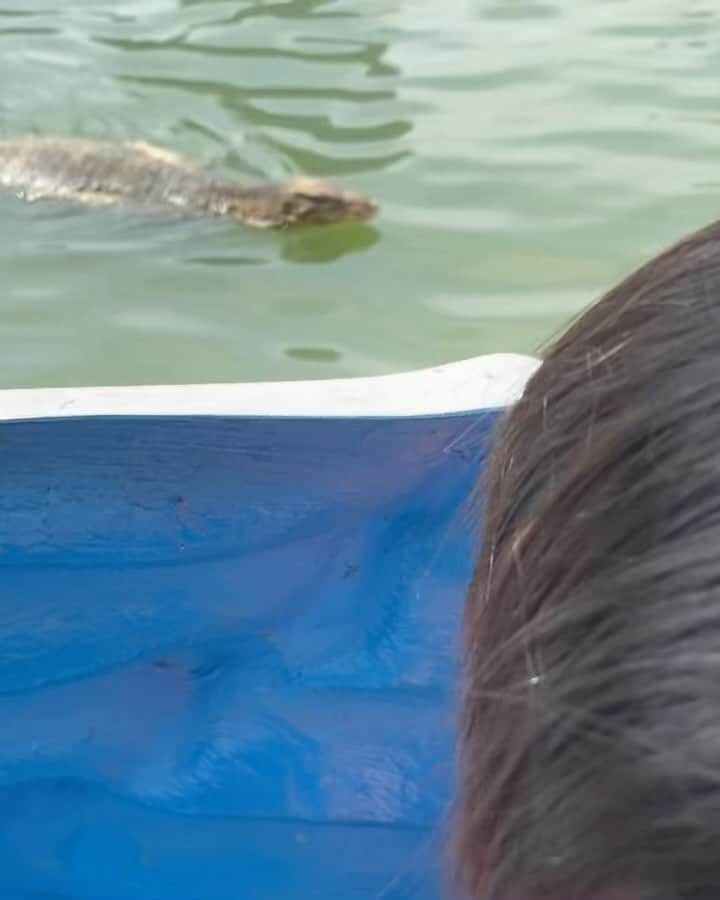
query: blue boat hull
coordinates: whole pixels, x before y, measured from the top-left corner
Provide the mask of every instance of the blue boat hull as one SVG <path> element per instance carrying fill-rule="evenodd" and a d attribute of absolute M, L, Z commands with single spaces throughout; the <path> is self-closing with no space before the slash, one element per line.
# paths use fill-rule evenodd
<path fill-rule="evenodd" d="M 443 839 L 452 780 L 455 677 L 459 616 L 477 542 L 473 494 L 498 411 L 407 417 L 314 418 L 209 416 L 49 418 L 0 423 L 0 898 L 20 900 L 435 900 L 441 892 Z"/>

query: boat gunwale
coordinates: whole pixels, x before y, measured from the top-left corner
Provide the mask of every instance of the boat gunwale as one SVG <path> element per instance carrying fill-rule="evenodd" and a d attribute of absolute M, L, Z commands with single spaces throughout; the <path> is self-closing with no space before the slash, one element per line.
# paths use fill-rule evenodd
<path fill-rule="evenodd" d="M 422 417 L 463 414 L 506 407 L 518 399 L 527 381 L 539 364 L 539 360 L 526 355 L 497 353 L 466 359 L 435 367 L 377 376 L 293 381 L 36 388 L 0 389 L 0 421 L 5 423 L 31 420 L 110 417 L 155 417 L 372 418 Z"/>

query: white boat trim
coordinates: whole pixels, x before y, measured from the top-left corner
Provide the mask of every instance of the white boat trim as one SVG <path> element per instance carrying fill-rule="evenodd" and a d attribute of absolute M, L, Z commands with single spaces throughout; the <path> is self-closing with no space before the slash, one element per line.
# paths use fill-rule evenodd
<path fill-rule="evenodd" d="M 382 376 L 311 381 L 60 388 L 0 390 L 0 422 L 54 418 L 113 416 L 236 416 L 269 417 L 401 417 L 452 414 L 508 406 L 520 396 L 527 381 L 540 363 L 536 358 L 516 354 L 492 354 L 432 368 Z"/>

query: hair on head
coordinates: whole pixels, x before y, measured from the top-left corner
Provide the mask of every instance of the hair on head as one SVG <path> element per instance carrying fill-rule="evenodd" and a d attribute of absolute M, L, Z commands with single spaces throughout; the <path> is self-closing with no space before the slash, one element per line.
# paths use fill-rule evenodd
<path fill-rule="evenodd" d="M 682 241 L 629 276 L 581 316 L 549 349 L 521 398 L 499 426 L 483 494 L 484 537 L 467 601 L 463 631 L 463 686 L 455 838 L 457 869 L 464 894 L 475 900 L 712 900 L 720 896 L 720 223 L 715 223 Z"/>

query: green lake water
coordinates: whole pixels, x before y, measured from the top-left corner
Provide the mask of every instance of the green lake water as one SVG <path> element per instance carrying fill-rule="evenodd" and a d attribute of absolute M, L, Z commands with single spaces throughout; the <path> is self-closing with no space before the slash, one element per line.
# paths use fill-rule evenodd
<path fill-rule="evenodd" d="M 383 208 L 372 228 L 344 226 L 280 234 L 254 231 L 226 221 L 141 213 L 129 209 L 81 210 L 0 195 L 0 338 L 2 386 L 192 382 L 315 378 L 384 373 L 498 351 L 535 351 L 571 317 L 632 267 L 688 230 L 720 215 L 720 5 L 708 0 L 282 0 L 0 0 L 0 134 L 33 133 L 143 139 L 185 152 L 215 169 L 248 181 L 299 172 L 332 176 L 375 196 Z"/>

